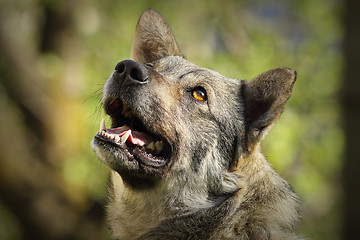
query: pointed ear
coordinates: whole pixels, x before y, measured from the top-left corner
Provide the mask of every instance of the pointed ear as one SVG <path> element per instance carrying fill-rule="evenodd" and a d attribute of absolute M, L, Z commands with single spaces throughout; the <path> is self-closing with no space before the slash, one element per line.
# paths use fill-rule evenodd
<path fill-rule="evenodd" d="M 147 63 L 152 62 L 163 57 L 181 55 L 178 45 L 172 32 L 170 27 L 164 18 L 156 11 L 152 9 L 147 9 L 149 10 L 144 11 L 139 20 L 137 24 L 135 35 L 133 40 L 131 54 L 131 58 L 139 62 L 143 63 Z"/>
<path fill-rule="evenodd" d="M 244 112 L 246 131 L 246 137 L 247 141 L 245 149 L 251 148 L 261 141 L 274 123 L 280 116 L 284 108 L 285 104 L 291 95 L 292 89 L 296 79 L 296 72 L 288 68 L 277 68 L 266 72 L 245 83 L 243 88 L 244 106 Z"/>

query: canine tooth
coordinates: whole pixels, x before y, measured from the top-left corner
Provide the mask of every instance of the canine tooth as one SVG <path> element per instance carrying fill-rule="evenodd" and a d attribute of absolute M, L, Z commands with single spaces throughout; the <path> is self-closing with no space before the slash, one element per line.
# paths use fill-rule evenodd
<path fill-rule="evenodd" d="M 159 152 L 161 152 L 163 149 L 163 145 L 164 145 L 162 141 L 157 141 L 155 144 L 155 149 Z"/>
<path fill-rule="evenodd" d="M 105 121 L 104 117 L 101 121 L 100 126 L 100 132 L 101 132 L 106 129 Z"/>
<path fill-rule="evenodd" d="M 122 113 L 123 115 L 127 112 L 130 107 L 130 106 L 125 103 L 123 105 Z"/>
<path fill-rule="evenodd" d="M 115 136 L 113 134 L 109 134 L 109 138 L 113 140 L 115 139 Z"/>
<path fill-rule="evenodd" d="M 130 135 L 131 134 L 131 130 L 129 128 L 129 130 L 125 132 L 125 133 L 121 138 L 121 143 L 125 143 Z"/>
<path fill-rule="evenodd" d="M 152 150 L 154 150 L 155 149 L 154 142 L 150 142 L 147 146 L 146 144 L 146 148 Z"/>
<path fill-rule="evenodd" d="M 112 98 L 109 103 L 109 105 L 113 104 L 117 99 L 118 98 Z"/>
<path fill-rule="evenodd" d="M 115 141 L 119 142 L 121 139 L 118 135 L 115 135 Z"/>

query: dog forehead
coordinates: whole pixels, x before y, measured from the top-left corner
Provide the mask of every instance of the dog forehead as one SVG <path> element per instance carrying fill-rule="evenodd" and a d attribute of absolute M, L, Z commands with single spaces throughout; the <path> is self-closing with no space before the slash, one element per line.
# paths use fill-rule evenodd
<path fill-rule="evenodd" d="M 169 75 L 178 76 L 192 69 L 199 68 L 194 64 L 183 57 L 181 56 L 167 56 L 169 57 L 162 58 L 158 60 L 155 62 L 156 68 L 157 71 L 165 75 Z"/>
<path fill-rule="evenodd" d="M 241 83 L 241 81 L 236 79 L 231 79 L 224 76 L 217 72 L 210 69 L 200 67 L 184 58 L 180 56 L 171 56 L 158 60 L 156 66 L 156 70 L 164 76 L 172 79 L 176 81 L 185 87 L 195 87 L 200 86 L 206 88 L 213 89 L 221 92 L 224 91 L 228 92 L 231 90 L 237 90 Z"/>

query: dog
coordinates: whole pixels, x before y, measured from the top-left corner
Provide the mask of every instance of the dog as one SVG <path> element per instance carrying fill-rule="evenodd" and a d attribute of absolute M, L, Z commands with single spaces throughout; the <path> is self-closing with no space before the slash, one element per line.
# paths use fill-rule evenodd
<path fill-rule="evenodd" d="M 107 128 L 103 119 L 100 125 L 100 130 L 92 141 L 92 147 L 100 160 L 112 169 L 107 210 L 107 217 L 114 239 L 203 239 L 278 240 L 299 239 L 294 232 L 299 219 L 300 201 L 288 183 L 273 170 L 260 151 L 260 143 L 281 114 L 290 95 L 296 79 L 296 72 L 288 68 L 276 68 L 263 73 L 249 81 L 229 79 L 212 70 L 201 68 L 190 62 L 182 55 L 171 29 L 165 19 L 156 10 L 148 9 L 141 16 L 137 24 L 131 51 L 131 60 L 125 60 L 118 63 L 103 89 L 102 104 L 105 112 L 111 119 L 111 127 Z"/>

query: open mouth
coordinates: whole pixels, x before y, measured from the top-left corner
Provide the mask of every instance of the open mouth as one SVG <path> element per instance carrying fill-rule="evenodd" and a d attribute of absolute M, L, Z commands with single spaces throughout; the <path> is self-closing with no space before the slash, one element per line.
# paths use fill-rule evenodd
<path fill-rule="evenodd" d="M 165 166 L 171 154 L 171 148 L 169 142 L 163 137 L 149 131 L 137 114 L 129 105 L 117 98 L 113 98 L 105 100 L 104 108 L 106 113 L 110 116 L 112 121 L 111 128 L 106 128 L 104 119 L 101 120 L 99 133 L 95 137 L 100 140 L 112 145 L 119 151 L 125 151 L 126 155 L 129 156 L 129 160 L 134 159 L 143 165 L 151 167 L 158 168 Z"/>

